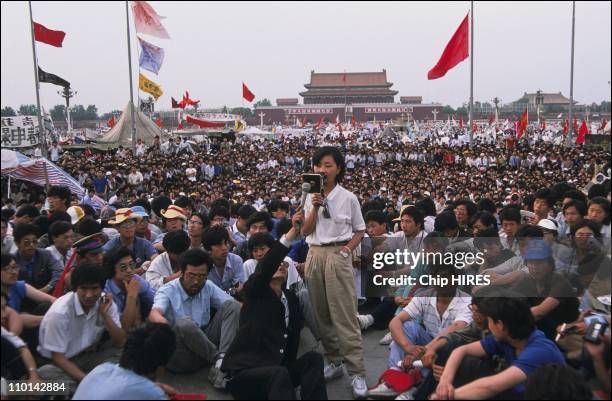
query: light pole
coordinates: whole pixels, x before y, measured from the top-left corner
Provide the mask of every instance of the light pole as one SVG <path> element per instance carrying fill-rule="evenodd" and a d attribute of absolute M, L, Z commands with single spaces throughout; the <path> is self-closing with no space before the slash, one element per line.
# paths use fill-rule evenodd
<path fill-rule="evenodd" d="M 496 97 L 492 100 L 495 106 L 495 121 L 497 124 L 499 117 L 499 104 L 501 100 L 497 97 Z"/>
<path fill-rule="evenodd" d="M 432 112 L 432 113 L 434 117 L 434 123 L 437 122 L 437 114 L 439 113 L 437 109 L 435 107 Z"/>
<path fill-rule="evenodd" d="M 538 124 L 541 124 L 540 115 L 541 111 L 541 107 L 544 101 L 544 97 L 541 90 L 537 90 L 535 99 L 537 115 L 538 120 Z"/>
<path fill-rule="evenodd" d="M 66 102 L 66 114 L 67 128 L 67 132 L 71 134 L 72 130 L 70 115 L 70 98 L 74 97 L 79 92 L 75 91 L 72 91 L 70 87 L 69 86 L 65 86 L 63 90 L 57 92 L 60 96 L 64 98 Z"/>

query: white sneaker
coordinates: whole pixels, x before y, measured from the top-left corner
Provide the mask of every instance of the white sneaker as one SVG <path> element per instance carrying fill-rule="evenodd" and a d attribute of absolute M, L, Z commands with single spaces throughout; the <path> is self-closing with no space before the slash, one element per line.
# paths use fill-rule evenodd
<path fill-rule="evenodd" d="M 360 376 L 354 376 L 352 379 L 351 383 L 353 394 L 354 399 L 364 399 L 366 398 L 368 394 L 368 390 L 366 382 L 364 378 Z"/>
<path fill-rule="evenodd" d="M 390 345 L 393 340 L 390 332 L 388 332 L 379 342 L 380 345 Z"/>
<path fill-rule="evenodd" d="M 371 389 L 367 392 L 367 397 L 375 399 L 388 399 L 396 397 L 400 394 L 393 389 L 387 386 L 383 381 L 382 383 L 375 387 Z"/>
<path fill-rule="evenodd" d="M 221 368 L 223 361 L 222 357 L 216 361 L 214 366 L 209 370 L 208 379 L 213 386 L 217 389 L 225 389 L 227 381 L 225 373 L 221 371 Z"/>
<path fill-rule="evenodd" d="M 324 377 L 326 381 L 329 381 L 343 376 L 344 374 L 344 366 L 341 362 L 339 365 L 335 365 L 334 363 L 330 363 L 324 366 Z"/>
<path fill-rule="evenodd" d="M 361 330 L 366 330 L 373 325 L 374 321 L 374 319 L 372 315 L 357 315 L 357 316 Z"/>
<path fill-rule="evenodd" d="M 416 392 L 417 388 L 418 387 L 415 387 L 401 394 L 397 397 L 396 396 L 395 400 L 414 400 L 414 393 Z"/>

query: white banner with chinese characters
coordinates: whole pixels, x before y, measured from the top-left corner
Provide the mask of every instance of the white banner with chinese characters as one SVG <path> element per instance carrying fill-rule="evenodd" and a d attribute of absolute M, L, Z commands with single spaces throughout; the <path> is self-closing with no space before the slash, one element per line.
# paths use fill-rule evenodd
<path fill-rule="evenodd" d="M 14 117 L 1 117 L 1 144 L 3 148 L 21 148 L 37 146 L 39 143 L 39 126 L 37 116 L 16 116 Z"/>

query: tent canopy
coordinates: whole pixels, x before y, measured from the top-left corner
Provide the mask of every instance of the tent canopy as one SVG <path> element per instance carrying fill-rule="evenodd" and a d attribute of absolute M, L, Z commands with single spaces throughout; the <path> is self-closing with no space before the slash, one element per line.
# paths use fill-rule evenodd
<path fill-rule="evenodd" d="M 122 144 L 125 147 L 132 147 L 132 120 L 130 107 L 132 103 L 128 102 L 120 118 L 114 127 L 101 137 L 96 140 L 97 143 L 96 148 L 105 149 L 117 147 Z M 164 135 L 163 131 L 149 118 L 142 112 L 135 110 L 136 128 L 136 139 L 142 139 L 143 143 L 148 144 L 152 144 L 156 135 L 159 135 L 161 139 Z"/>

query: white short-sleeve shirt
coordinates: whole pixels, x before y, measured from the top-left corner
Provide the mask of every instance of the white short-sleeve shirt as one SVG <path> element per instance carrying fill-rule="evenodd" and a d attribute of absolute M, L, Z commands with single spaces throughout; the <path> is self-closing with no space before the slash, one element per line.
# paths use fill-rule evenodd
<path fill-rule="evenodd" d="M 437 298 L 435 295 L 435 290 L 429 289 L 430 294 L 424 293 L 412 298 L 411 302 L 403 310 L 408 313 L 412 319 L 422 321 L 425 328 L 428 333 L 435 337 L 442 331 L 457 321 L 462 321 L 469 325 L 472 321 L 472 316 L 469 307 L 472 298 L 466 293 L 456 289 L 456 295 L 452 300 L 442 316 L 439 315 L 437 309 Z"/>
<path fill-rule="evenodd" d="M 361 211 L 361 207 L 357 198 L 353 193 L 339 185 L 336 186 L 327 197 L 327 205 L 330 215 L 330 219 L 323 216 L 324 206 L 319 207 L 316 223 L 315 230 L 306 238 L 306 242 L 310 245 L 319 245 L 336 242 L 349 241 L 355 232 L 360 231 L 365 231 L 366 227 Z M 305 205 L 305 215 L 307 215 L 313 207 L 310 193 L 307 197 Z"/>
<path fill-rule="evenodd" d="M 106 328 L 104 321 L 99 313 L 101 299 L 96 304 L 89 312 L 85 313 L 76 293 L 70 292 L 56 300 L 42 320 L 40 327 L 38 352 L 43 356 L 50 359 L 53 352 L 62 353 L 69 359 L 79 354 L 83 351 L 99 342 Z M 109 310 L 109 315 L 118 327 L 121 327 L 120 317 L 114 301 Z"/>

